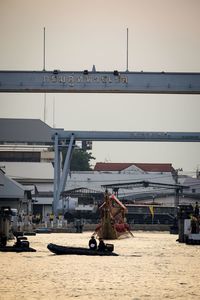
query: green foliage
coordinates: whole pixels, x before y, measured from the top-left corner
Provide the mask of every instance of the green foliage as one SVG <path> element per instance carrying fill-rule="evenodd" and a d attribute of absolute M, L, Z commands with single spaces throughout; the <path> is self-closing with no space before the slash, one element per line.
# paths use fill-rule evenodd
<path fill-rule="evenodd" d="M 84 151 L 81 149 L 74 149 L 72 155 L 71 163 L 70 166 L 70 170 L 73 171 L 87 171 L 91 170 L 90 160 L 96 159 L 92 156 L 92 153 L 90 152 Z M 63 163 L 66 156 L 66 151 L 63 151 Z"/>

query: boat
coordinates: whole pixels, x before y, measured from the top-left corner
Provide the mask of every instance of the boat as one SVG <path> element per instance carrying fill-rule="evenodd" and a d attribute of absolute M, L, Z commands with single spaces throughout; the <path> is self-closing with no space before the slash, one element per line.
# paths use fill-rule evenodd
<path fill-rule="evenodd" d="M 191 245 L 200 245 L 200 233 L 191 234 L 191 232 L 189 235 L 185 236 L 185 243 Z"/>
<path fill-rule="evenodd" d="M 55 254 L 60 255 L 81 255 L 100 256 L 117 256 L 119 255 L 115 253 L 108 250 L 104 251 L 92 250 L 88 248 L 77 247 L 65 246 L 57 245 L 55 244 L 51 243 L 47 245 L 48 250 Z"/>
<path fill-rule="evenodd" d="M 29 242 L 25 236 L 17 236 L 16 239 L 17 239 L 13 246 L 7 246 L 7 241 L 4 241 L 4 243 L 1 243 L 0 246 L 0 252 L 35 252 L 37 251 L 29 246 Z"/>
<path fill-rule="evenodd" d="M 9 246 L 1 246 L 0 248 L 0 252 L 18 252 L 16 253 L 21 252 L 36 252 L 36 250 L 30 247 L 25 247 Z"/>
<path fill-rule="evenodd" d="M 53 231 L 51 229 L 47 228 L 38 228 L 34 231 L 37 233 L 44 234 L 42 233 L 46 234 L 44 233 L 50 233 Z"/>
<path fill-rule="evenodd" d="M 26 236 L 35 236 L 36 234 L 36 232 L 32 231 L 34 232 L 23 232 L 23 235 Z"/>
<path fill-rule="evenodd" d="M 95 229 L 94 235 L 95 235 L 106 240 L 110 240 L 117 239 L 121 237 L 126 237 L 129 235 L 133 237 L 133 235 L 128 224 L 125 221 L 125 214 L 127 211 L 127 209 L 117 197 L 113 194 L 109 194 L 107 190 L 104 195 L 104 200 L 103 204 L 99 207 L 101 217 L 101 221 L 100 222 Z"/>

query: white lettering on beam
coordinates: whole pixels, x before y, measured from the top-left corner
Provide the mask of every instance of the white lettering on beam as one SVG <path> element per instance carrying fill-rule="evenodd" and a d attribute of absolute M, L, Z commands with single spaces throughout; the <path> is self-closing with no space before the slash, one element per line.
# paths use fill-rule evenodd
<path fill-rule="evenodd" d="M 123 75 L 124 76 L 114 76 L 106 75 L 102 76 L 92 75 L 82 75 L 78 76 L 72 75 L 44 75 L 43 78 L 43 83 L 70 83 L 68 84 L 77 83 L 118 83 L 127 84 L 128 82 L 128 77 Z"/>

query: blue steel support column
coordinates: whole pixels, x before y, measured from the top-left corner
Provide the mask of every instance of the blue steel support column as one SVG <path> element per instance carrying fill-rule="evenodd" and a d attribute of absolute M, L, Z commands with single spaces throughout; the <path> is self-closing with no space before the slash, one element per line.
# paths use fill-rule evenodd
<path fill-rule="evenodd" d="M 58 142 L 58 134 L 56 133 L 54 137 L 54 193 L 53 206 L 53 210 L 54 214 L 56 213 L 56 209 L 57 205 L 56 201 L 57 199 L 57 194 L 59 183 L 60 178 L 59 173 L 60 167 L 59 157 L 60 157 L 59 153 Z"/>
<path fill-rule="evenodd" d="M 58 154 L 57 152 L 58 158 L 57 173 L 57 191 L 60 183 L 61 169 L 61 153 L 59 148 L 59 144 L 58 147 Z"/>
<path fill-rule="evenodd" d="M 65 160 L 63 169 L 62 174 L 59 185 L 57 188 L 56 198 L 56 202 L 55 213 L 57 214 L 59 199 L 60 201 L 60 195 L 62 191 L 64 191 L 65 186 L 67 181 L 67 177 L 69 173 L 70 167 L 70 163 L 72 154 L 74 139 L 75 139 L 74 134 L 72 134 L 70 140 L 67 153 Z"/>

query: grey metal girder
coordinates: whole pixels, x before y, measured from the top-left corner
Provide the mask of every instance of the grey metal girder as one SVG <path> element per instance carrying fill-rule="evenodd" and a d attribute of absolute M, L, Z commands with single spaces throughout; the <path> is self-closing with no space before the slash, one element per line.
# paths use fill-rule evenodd
<path fill-rule="evenodd" d="M 72 134 L 74 135 L 74 139 L 77 141 L 119 141 L 123 142 L 127 141 L 150 142 L 200 142 L 200 132 L 151 132 L 135 131 L 131 132 L 111 131 L 68 131 L 60 130 L 58 133 L 58 140 L 70 140 Z"/>
<path fill-rule="evenodd" d="M 55 70 L 53 71 L 0 71 L 0 92 L 17 92 L 46 93 L 50 92 L 59 93 L 59 92 L 66 93 L 151 93 L 174 94 L 200 94 L 200 73 L 189 73 L 167 72 L 120 72 L 116 71 L 112 72 L 107 72 L 79 71 L 63 71 Z"/>

